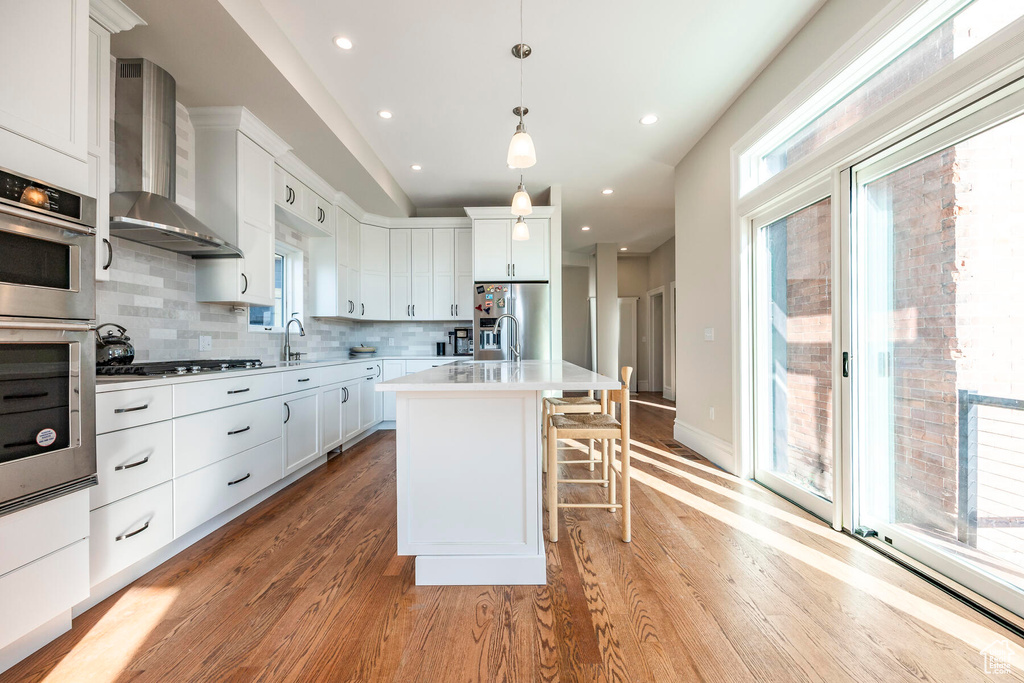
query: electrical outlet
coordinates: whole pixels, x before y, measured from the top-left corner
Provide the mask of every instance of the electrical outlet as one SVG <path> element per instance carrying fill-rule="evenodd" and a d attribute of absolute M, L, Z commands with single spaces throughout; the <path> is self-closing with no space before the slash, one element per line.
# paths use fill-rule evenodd
<path fill-rule="evenodd" d="M 704 329 L 704 340 L 708 342 L 713 342 L 715 339 L 715 331 L 713 327 L 708 327 Z"/>
<path fill-rule="evenodd" d="M 388 338 L 388 346 L 394 346 L 394 338 Z"/>
<path fill-rule="evenodd" d="M 711 406 L 713 407 L 709 407 L 709 416 L 710 420 L 714 421 L 715 419 L 715 407 Z"/>
<path fill-rule="evenodd" d="M 204 335 L 199 335 L 199 352 L 212 350 L 212 336 Z"/>

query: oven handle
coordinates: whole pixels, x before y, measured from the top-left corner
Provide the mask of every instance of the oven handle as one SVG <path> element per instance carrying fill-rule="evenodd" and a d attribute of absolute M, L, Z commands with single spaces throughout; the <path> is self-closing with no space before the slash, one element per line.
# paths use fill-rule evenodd
<path fill-rule="evenodd" d="M 37 213 L 3 203 L 0 203 L 0 213 L 2 213 L 32 221 L 45 224 L 72 232 L 88 235 L 95 235 L 95 228 L 90 227 L 51 217 L 44 214 Z"/>
<path fill-rule="evenodd" d="M 0 320 L 0 329 L 21 330 L 43 330 L 66 331 L 76 331 L 89 332 L 95 330 L 95 325 L 78 321 L 63 321 L 45 322 Z"/>

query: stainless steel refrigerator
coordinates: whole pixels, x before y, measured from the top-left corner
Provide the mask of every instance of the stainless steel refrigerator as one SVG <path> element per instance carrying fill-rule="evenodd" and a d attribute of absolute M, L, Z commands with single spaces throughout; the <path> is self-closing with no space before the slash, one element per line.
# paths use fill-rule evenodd
<path fill-rule="evenodd" d="M 497 335 L 493 331 L 500 315 L 507 314 L 514 316 L 519 324 L 519 344 L 523 360 L 551 360 L 550 288 L 548 283 L 475 283 L 474 336 L 474 359 L 479 360 L 513 360 L 510 342 L 515 325 L 507 319 L 502 322 Z"/>

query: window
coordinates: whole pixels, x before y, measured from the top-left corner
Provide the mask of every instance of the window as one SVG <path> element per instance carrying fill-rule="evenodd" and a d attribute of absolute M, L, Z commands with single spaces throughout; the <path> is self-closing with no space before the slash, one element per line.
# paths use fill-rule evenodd
<path fill-rule="evenodd" d="M 303 255 L 301 251 L 279 242 L 275 253 L 274 272 L 274 306 L 250 306 L 248 310 L 250 331 L 275 332 L 282 332 L 287 321 L 293 317 L 302 317 L 302 269 Z"/>
<path fill-rule="evenodd" d="M 1002 0 L 935 0 L 923 5 L 873 45 L 741 155 L 741 195 L 746 193 L 821 147 L 871 114 L 925 80 L 1013 21 L 1024 15 L 1024 2 L 1008 2 Z"/>

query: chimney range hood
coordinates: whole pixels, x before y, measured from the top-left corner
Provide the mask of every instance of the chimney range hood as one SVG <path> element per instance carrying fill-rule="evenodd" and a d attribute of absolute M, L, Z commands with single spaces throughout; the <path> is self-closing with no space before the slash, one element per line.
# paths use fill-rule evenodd
<path fill-rule="evenodd" d="M 176 186 L 176 88 L 174 79 L 164 70 L 146 59 L 118 59 L 116 65 L 114 132 L 115 190 L 110 196 L 110 235 L 198 258 L 239 258 L 244 255 L 237 247 L 221 239 L 209 228 L 174 201 Z"/>

